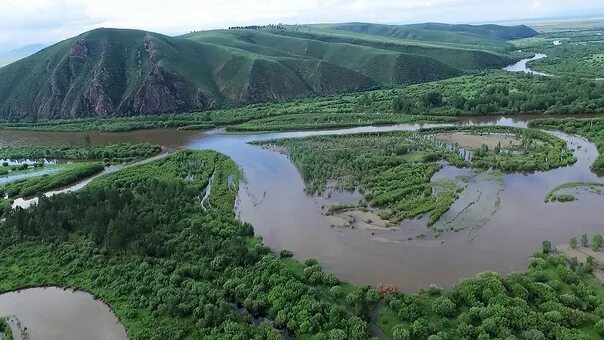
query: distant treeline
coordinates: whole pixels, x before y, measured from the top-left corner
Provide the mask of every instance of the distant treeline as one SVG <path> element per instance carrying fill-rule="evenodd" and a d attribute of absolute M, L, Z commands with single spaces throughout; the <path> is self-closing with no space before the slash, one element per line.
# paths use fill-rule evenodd
<path fill-rule="evenodd" d="M 228 28 L 229 30 L 234 29 L 259 29 L 268 28 L 284 30 L 287 29 L 281 24 L 271 24 L 267 25 L 258 25 L 238 26 L 233 26 Z"/>

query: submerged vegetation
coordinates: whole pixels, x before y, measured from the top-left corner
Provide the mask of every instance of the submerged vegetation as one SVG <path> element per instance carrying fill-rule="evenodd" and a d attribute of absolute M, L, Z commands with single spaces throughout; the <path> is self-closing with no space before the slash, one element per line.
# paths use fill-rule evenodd
<path fill-rule="evenodd" d="M 394 223 L 428 214 L 428 225 L 434 224 L 442 214 L 446 212 L 456 199 L 464 185 L 435 186 L 432 177 L 442 166 L 442 159 L 455 166 L 483 169 L 493 168 L 508 171 L 523 171 L 546 170 L 574 163 L 576 159 L 560 138 L 537 130 L 505 127 L 488 126 L 484 127 L 448 127 L 428 129 L 417 132 L 395 132 L 332 136 L 318 136 L 299 139 L 295 138 L 258 142 L 263 145 L 274 145 L 287 148 L 291 159 L 300 170 L 306 183 L 306 191 L 316 193 L 325 189 L 328 181 L 336 181 L 336 187 L 347 190 L 359 189 L 371 206 L 379 208 L 381 217 Z M 479 135 L 502 134 L 513 135 L 521 141 L 521 146 L 512 148 L 502 145 L 490 150 L 484 145 L 477 149 L 461 149 L 456 145 L 443 142 L 438 139 L 438 134 L 443 132 Z"/>
<path fill-rule="evenodd" d="M 576 197 L 570 193 L 563 191 L 574 190 L 581 188 L 584 188 L 592 192 L 598 193 L 602 193 L 604 189 L 604 184 L 595 182 L 572 182 L 559 185 L 555 187 L 546 194 L 545 198 L 545 202 L 549 202 L 558 201 L 563 202 L 572 201 L 576 199 Z"/>

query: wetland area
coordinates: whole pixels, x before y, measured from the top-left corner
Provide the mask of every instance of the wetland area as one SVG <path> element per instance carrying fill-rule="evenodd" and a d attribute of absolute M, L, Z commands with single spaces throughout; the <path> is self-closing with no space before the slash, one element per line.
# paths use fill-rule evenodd
<path fill-rule="evenodd" d="M 433 180 L 464 176 L 467 183 L 450 209 L 434 224 L 437 228 L 456 231 L 437 234 L 426 228 L 426 219 L 411 219 L 387 227 L 371 212 L 353 212 L 356 221 L 372 221 L 358 224 L 358 228 L 334 227 L 333 216 L 326 216 L 325 207 L 331 204 L 351 204 L 361 199 L 361 195 L 333 190 L 321 196 L 307 194 L 301 173 L 284 153 L 250 144 L 257 141 L 314 136 L 395 131 L 411 131 L 443 125 L 419 124 L 402 124 L 393 126 L 369 127 L 322 131 L 305 131 L 259 134 L 231 134 L 219 129 L 206 132 L 163 130 L 152 130 L 122 133 L 76 133 L 5 131 L 0 135 L 0 145 L 77 144 L 89 139 L 95 145 L 128 142 L 147 142 L 161 144 L 167 151 L 181 148 L 214 150 L 229 156 L 241 168 L 244 175 L 236 206 L 238 216 L 244 221 L 251 223 L 266 245 L 274 249 L 289 249 L 300 259 L 314 257 L 329 271 L 346 281 L 361 285 L 384 283 L 392 284 L 407 292 L 412 292 L 432 283 L 448 288 L 461 279 L 486 270 L 494 270 L 505 273 L 526 269 L 526 257 L 545 239 L 564 244 L 573 235 L 599 232 L 601 220 L 598 211 L 604 208 L 604 197 L 585 191 L 577 201 L 566 203 L 544 203 L 544 197 L 553 187 L 568 182 L 603 182 L 590 168 L 597 155 L 596 146 L 582 137 L 556 132 L 549 132 L 563 139 L 573 151 L 577 161 L 572 165 L 542 172 L 497 174 L 446 165 L 434 175 Z M 454 124 L 462 126 L 496 126 L 526 127 L 529 120 L 543 116 L 490 116 L 465 118 Z M 457 136 L 456 143 L 468 142 L 464 136 Z M 503 144 L 512 142 L 508 136 Z M 581 216 L 581 223 L 577 223 L 577 216 Z"/>

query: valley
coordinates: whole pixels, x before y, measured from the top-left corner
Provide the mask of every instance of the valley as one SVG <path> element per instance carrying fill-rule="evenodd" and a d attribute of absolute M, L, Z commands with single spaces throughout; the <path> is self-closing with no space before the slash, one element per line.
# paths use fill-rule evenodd
<path fill-rule="evenodd" d="M 0 69 L 0 326 L 0 339 L 81 338 L 91 334 L 101 339 L 491 339 L 597 339 L 604 335 L 604 292 L 600 245 L 604 152 L 604 86 L 597 71 L 599 27 L 533 29 L 527 26 L 425 24 L 395 25 L 347 23 L 335 24 L 247 26 L 194 32 L 174 37 L 144 31 L 102 28 L 68 39 Z M 591 244 L 576 245 L 579 235 L 594 236 Z M 578 62 L 584 53 L 593 63 Z"/>

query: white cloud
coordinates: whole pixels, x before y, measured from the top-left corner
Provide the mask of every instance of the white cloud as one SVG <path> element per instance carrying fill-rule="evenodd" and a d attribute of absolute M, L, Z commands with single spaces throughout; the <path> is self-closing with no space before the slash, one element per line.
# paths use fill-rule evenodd
<path fill-rule="evenodd" d="M 314 0 L 200 0 L 46 0 L 4 0 L 0 12 L 0 46 L 21 45 L 40 42 L 51 43 L 96 27 L 136 28 L 155 31 L 167 34 L 177 34 L 195 30 L 217 28 L 239 25 L 277 23 L 308 23 L 358 21 L 389 23 L 402 23 L 432 21 L 465 22 L 489 21 L 559 15 L 572 11 L 589 13 L 594 10 L 604 10 L 604 4 L 599 0 L 577 0 L 570 2 L 566 0 L 531 1 L 521 0 Z"/>

